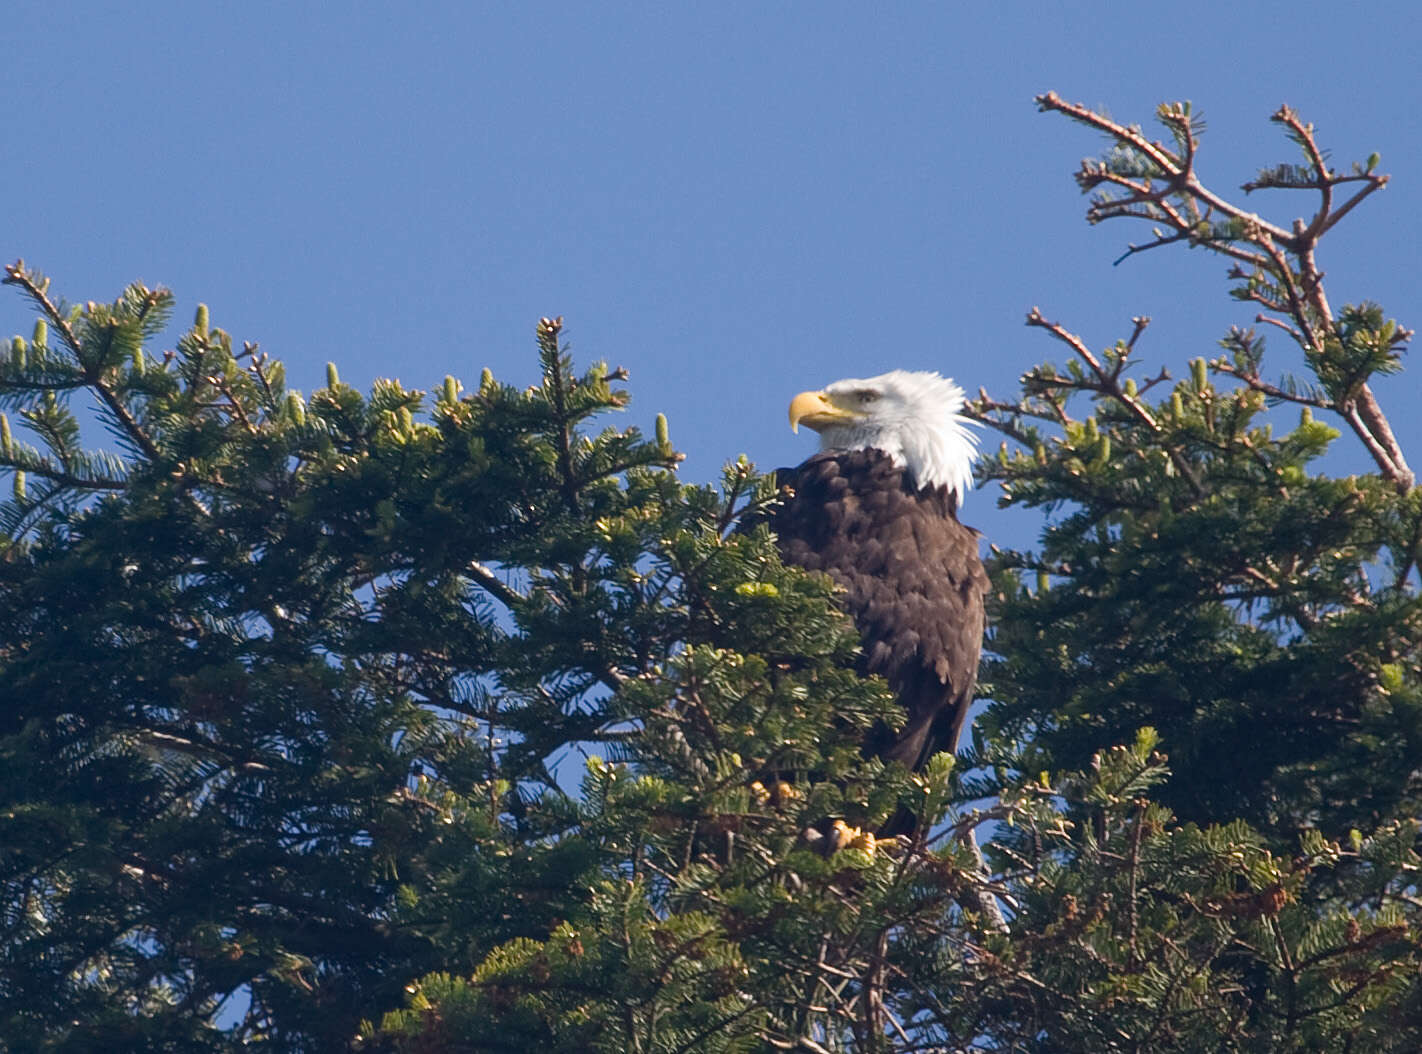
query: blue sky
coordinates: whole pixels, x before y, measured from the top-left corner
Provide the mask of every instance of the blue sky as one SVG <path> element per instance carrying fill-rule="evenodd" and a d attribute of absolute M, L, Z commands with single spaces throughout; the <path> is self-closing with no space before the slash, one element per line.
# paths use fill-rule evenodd
<path fill-rule="evenodd" d="M 211 304 L 213 323 L 285 360 L 295 386 L 319 387 L 329 359 L 358 387 L 387 374 L 425 388 L 451 373 L 473 383 L 484 365 L 510 383 L 534 380 L 533 326 L 540 315 L 562 314 L 580 362 L 601 358 L 630 368 L 635 424 L 666 411 L 690 481 L 708 481 L 739 452 L 767 467 L 800 461 L 813 442 L 786 429 L 785 403 L 799 389 L 896 367 L 933 368 L 1006 397 L 1022 370 L 1059 350 L 1021 322 L 1034 303 L 1099 347 L 1129 333 L 1132 314 L 1155 318 L 1142 347 L 1149 362 L 1181 365 L 1253 313 L 1227 299 L 1224 261 L 1185 251 L 1150 253 L 1113 268 L 1122 246 L 1146 232 L 1117 224 L 1089 229 L 1070 172 L 1103 141 L 1031 105 L 1045 89 L 1145 122 L 1158 101 L 1188 98 L 1210 119 L 1201 171 L 1208 182 L 1231 190 L 1262 165 L 1297 157 L 1266 119 L 1285 100 L 1314 122 L 1339 163 L 1378 151 L 1394 182 L 1333 234 L 1322 255 L 1334 304 L 1370 297 L 1416 326 L 1417 253 L 1422 227 L 1422 128 L 1416 115 L 1418 6 L 1385 0 L 1357 14 L 1311 2 L 1160 5 L 998 4 L 186 4 L 157 0 L 139 6 L 92 2 L 12 5 L 1 29 L 9 150 L 0 174 L 0 254 L 42 267 L 71 300 L 110 299 L 133 278 L 175 289 L 184 323 L 199 300 Z M 998 514 L 992 494 L 970 496 L 964 519 L 1013 544 L 1029 544 L 1041 523 L 1032 513 Z M 1378 393 L 1419 461 L 1416 373 L 1381 383 Z M 29 333 L 30 315 L 13 293 L 0 299 L 0 331 Z M 1312 202 L 1260 196 L 1260 213 L 1288 221 Z M 1275 340 L 1275 370 L 1297 364 Z"/>

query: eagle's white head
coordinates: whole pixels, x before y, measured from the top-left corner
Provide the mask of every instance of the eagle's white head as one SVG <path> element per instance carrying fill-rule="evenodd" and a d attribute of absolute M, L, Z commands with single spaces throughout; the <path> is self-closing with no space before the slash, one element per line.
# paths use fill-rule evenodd
<path fill-rule="evenodd" d="M 935 372 L 895 370 L 872 378 L 838 380 L 820 391 L 803 392 L 793 399 L 788 410 L 792 431 L 801 423 L 820 433 L 820 450 L 875 449 L 885 452 L 899 467 L 906 467 L 919 487 L 947 486 L 956 495 L 959 508 L 971 483 L 977 437 L 968 429 L 974 423 L 960 414 L 965 396 L 959 385 Z"/>

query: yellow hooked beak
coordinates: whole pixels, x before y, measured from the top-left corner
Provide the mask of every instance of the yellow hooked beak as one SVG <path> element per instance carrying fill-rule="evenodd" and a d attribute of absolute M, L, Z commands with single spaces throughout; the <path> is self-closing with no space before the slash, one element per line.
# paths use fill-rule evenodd
<path fill-rule="evenodd" d="M 801 423 L 814 430 L 818 431 L 837 423 L 844 423 L 855 419 L 858 415 L 835 404 L 824 391 L 807 391 L 796 395 L 789 406 L 789 421 L 793 432 L 798 432 L 798 427 Z"/>

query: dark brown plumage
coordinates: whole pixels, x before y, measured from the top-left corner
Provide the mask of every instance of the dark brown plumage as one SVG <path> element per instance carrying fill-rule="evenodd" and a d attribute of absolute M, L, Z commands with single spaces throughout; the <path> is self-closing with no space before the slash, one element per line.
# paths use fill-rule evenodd
<path fill-rule="evenodd" d="M 872 449 L 828 450 L 778 474 L 778 482 L 787 488 L 786 499 L 770 516 L 785 562 L 828 574 L 846 590 L 845 605 L 863 636 L 862 672 L 883 675 L 902 703 L 907 715 L 902 729 L 877 728 L 865 746 L 865 751 L 918 770 L 935 752 L 955 750 L 973 695 L 984 628 L 984 599 L 989 583 L 978 555 L 977 532 L 957 522 L 957 493 L 944 484 L 918 488 L 907 468 L 897 466 L 887 453 Z"/>

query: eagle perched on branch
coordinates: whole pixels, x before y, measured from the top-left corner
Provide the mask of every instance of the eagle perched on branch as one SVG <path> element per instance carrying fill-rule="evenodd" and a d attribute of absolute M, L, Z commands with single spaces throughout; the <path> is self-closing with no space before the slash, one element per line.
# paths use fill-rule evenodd
<path fill-rule="evenodd" d="M 978 554 L 978 532 L 959 523 L 956 515 L 970 484 L 976 440 L 962 411 L 963 389 L 937 373 L 896 370 L 873 378 L 840 380 L 819 391 L 801 392 L 789 405 L 791 429 L 803 424 L 819 433 L 821 450 L 798 467 L 777 473 L 787 498 L 769 515 L 784 562 L 827 574 L 846 590 L 846 606 L 862 636 L 861 672 L 882 675 L 901 701 L 906 719 L 901 729 L 877 728 L 865 745 L 866 753 L 919 770 L 935 752 L 954 751 L 973 697 L 985 625 L 984 600 L 989 584 Z"/>

